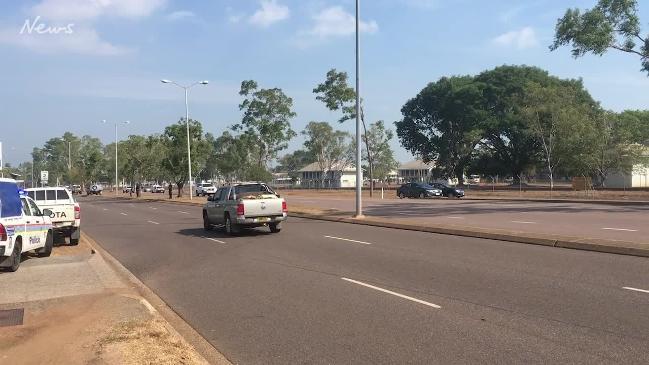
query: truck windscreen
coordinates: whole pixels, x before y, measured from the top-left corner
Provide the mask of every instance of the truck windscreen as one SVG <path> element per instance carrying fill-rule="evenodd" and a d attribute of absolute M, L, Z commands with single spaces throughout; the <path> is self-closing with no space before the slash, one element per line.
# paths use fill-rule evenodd
<path fill-rule="evenodd" d="M 17 186 L 15 183 L 5 182 L 0 182 L 0 218 L 20 216 L 21 215 L 22 205 L 20 199 L 19 191 Z"/>

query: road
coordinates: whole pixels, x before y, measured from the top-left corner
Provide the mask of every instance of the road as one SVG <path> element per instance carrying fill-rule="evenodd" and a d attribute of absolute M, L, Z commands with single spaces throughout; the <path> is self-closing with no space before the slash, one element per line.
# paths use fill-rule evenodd
<path fill-rule="evenodd" d="M 232 238 L 218 232 L 205 233 L 201 228 L 200 207 L 160 203 L 122 201 L 105 198 L 81 198 L 84 231 L 96 240 L 235 364 L 328 364 L 583 363 L 649 363 L 649 259 L 503 242 L 299 219 L 292 219 L 280 234 L 273 235 L 257 229 Z"/>
<path fill-rule="evenodd" d="M 649 213 L 649 206 L 617 206 L 600 204 L 527 202 L 490 200 L 436 199 L 391 199 L 382 200 L 378 199 L 366 200 L 364 214 L 368 216 L 388 217 L 397 222 L 433 224 L 439 224 L 463 227 L 471 227 L 568 236 L 610 239 L 645 243 L 649 243 L 649 229 L 646 224 Z M 347 197 L 317 196 L 310 197 L 289 196 L 288 200 L 291 204 L 352 212 L 354 208 L 354 199 Z"/>

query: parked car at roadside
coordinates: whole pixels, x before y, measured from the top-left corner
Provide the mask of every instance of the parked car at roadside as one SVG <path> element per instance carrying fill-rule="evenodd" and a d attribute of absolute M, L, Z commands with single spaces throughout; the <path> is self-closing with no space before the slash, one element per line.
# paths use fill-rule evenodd
<path fill-rule="evenodd" d="M 233 235 L 239 233 L 242 228 L 249 228 L 267 226 L 273 234 L 281 231 L 283 222 L 287 219 L 288 213 L 286 200 L 280 197 L 268 186 L 262 183 L 246 183 L 221 188 L 217 190 L 216 194 L 210 196 L 203 208 L 203 221 L 205 230 L 212 230 L 214 225 L 223 225 L 226 233 Z"/>
<path fill-rule="evenodd" d="M 53 213 L 46 209 L 42 211 L 30 197 L 20 195 L 19 187 L 15 180 L 0 178 L 0 267 L 13 271 L 18 270 L 21 262 L 21 255 L 26 252 L 34 250 L 39 257 L 46 257 L 51 254 L 53 246 L 53 228 L 49 216 Z"/>
<path fill-rule="evenodd" d="M 122 190 L 123 193 L 129 193 L 133 190 L 131 186 L 124 186 Z"/>
<path fill-rule="evenodd" d="M 157 184 L 152 186 L 151 191 L 153 193 L 165 193 L 165 190 L 163 186 Z"/>
<path fill-rule="evenodd" d="M 68 238 L 71 245 L 78 245 L 80 238 L 81 228 L 80 205 L 74 199 L 70 191 L 62 187 L 46 187 L 44 188 L 34 188 L 26 189 L 25 193 L 38 204 L 41 209 L 46 209 L 50 211 L 49 217 L 52 223 L 54 232 L 61 237 Z"/>
<path fill-rule="evenodd" d="M 465 196 L 465 193 L 463 189 L 448 186 L 444 184 L 438 183 L 434 183 L 430 185 L 442 191 L 442 196 L 444 196 L 450 198 L 461 198 Z"/>
<path fill-rule="evenodd" d="M 196 196 L 201 196 L 212 195 L 216 193 L 217 189 L 212 183 L 201 183 L 197 185 L 195 193 Z"/>
<path fill-rule="evenodd" d="M 87 194 L 90 195 L 101 195 L 103 190 L 103 186 L 99 184 L 92 184 L 87 190 Z"/>
<path fill-rule="evenodd" d="M 397 189 L 397 197 L 402 199 L 407 198 L 422 198 L 441 197 L 443 192 L 439 189 L 427 184 L 423 183 L 408 183 L 404 184 Z"/>
<path fill-rule="evenodd" d="M 82 192 L 81 186 L 79 185 L 72 185 L 71 190 L 72 194 L 81 194 Z"/>

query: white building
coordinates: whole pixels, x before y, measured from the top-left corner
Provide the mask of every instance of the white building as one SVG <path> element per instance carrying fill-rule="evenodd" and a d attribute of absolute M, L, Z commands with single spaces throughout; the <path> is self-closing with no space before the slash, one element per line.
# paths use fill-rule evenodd
<path fill-rule="evenodd" d="M 339 166 L 333 166 L 332 170 L 327 172 L 323 178 L 323 172 L 318 163 L 316 162 L 306 166 L 299 171 L 300 175 L 300 186 L 304 188 L 350 188 L 356 186 L 356 169 L 353 165 Z"/>
<path fill-rule="evenodd" d="M 409 162 L 402 165 L 398 168 L 398 176 L 400 181 L 404 183 L 409 182 L 427 182 L 431 180 L 432 176 L 432 171 L 435 166 L 434 163 L 425 163 L 420 160 L 415 160 Z"/>
<path fill-rule="evenodd" d="M 649 188 L 649 166 L 643 165 L 635 165 L 632 171 L 626 171 L 614 173 L 609 175 L 605 182 L 606 188 Z"/>

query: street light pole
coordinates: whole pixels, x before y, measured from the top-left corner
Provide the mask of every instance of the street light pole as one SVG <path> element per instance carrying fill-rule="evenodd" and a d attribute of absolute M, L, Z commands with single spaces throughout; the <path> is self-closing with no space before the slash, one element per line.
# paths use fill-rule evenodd
<path fill-rule="evenodd" d="M 118 196 L 119 185 L 118 180 L 118 135 L 117 131 L 119 122 L 114 122 L 115 144 L 115 195 Z M 124 121 L 120 123 L 126 125 L 130 124 L 130 121 Z M 107 122 L 106 120 L 102 120 L 102 123 L 106 124 Z"/>
<path fill-rule="evenodd" d="M 191 87 L 198 85 L 206 85 L 210 82 L 206 81 L 202 81 L 194 83 L 188 86 L 183 86 L 177 83 L 166 79 L 161 80 L 161 82 L 167 84 L 172 84 L 184 90 L 185 95 L 186 117 L 185 119 L 186 123 L 187 145 L 188 168 L 189 184 L 189 188 L 190 200 L 193 200 L 193 187 L 192 189 L 193 181 L 191 163 L 191 147 L 190 138 L 189 117 L 188 96 L 188 92 Z"/>
<path fill-rule="evenodd" d="M 356 0 L 356 22 L 355 26 L 356 30 L 356 105 L 356 207 L 355 218 L 363 218 L 362 201 L 362 190 L 363 178 L 361 165 L 362 161 L 362 156 L 361 141 L 362 135 L 361 131 L 360 84 L 360 35 L 359 31 L 360 19 L 360 0 Z"/>

